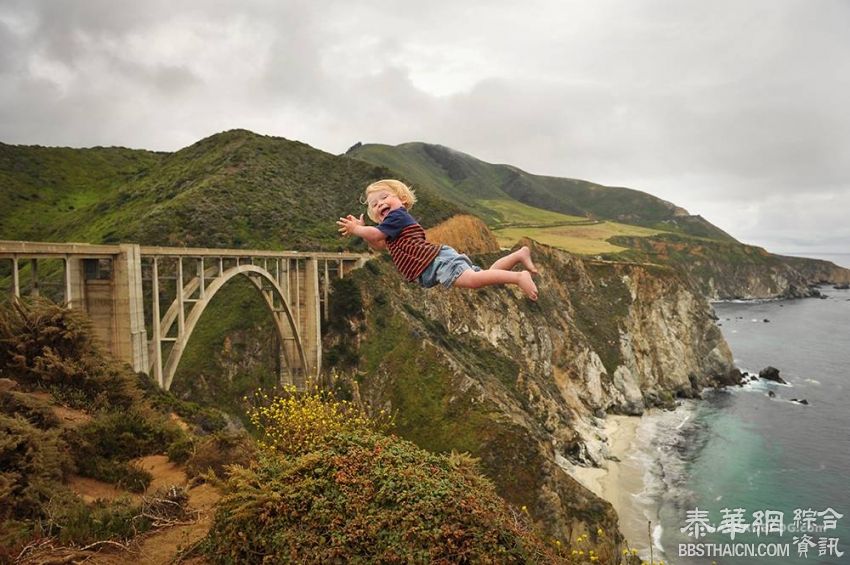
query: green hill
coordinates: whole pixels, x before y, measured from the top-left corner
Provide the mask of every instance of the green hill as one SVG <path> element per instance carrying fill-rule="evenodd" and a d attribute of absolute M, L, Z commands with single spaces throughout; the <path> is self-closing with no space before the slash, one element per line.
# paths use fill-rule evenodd
<path fill-rule="evenodd" d="M 362 243 L 339 239 L 334 220 L 341 215 L 363 211 L 358 201 L 364 187 L 372 181 L 395 175 L 386 168 L 325 153 L 300 142 L 255 134 L 244 130 L 233 130 L 209 137 L 171 154 L 116 148 L 72 149 L 0 145 L 0 239 L 17 239 L 96 242 L 130 241 L 145 244 L 315 250 L 363 247 Z M 425 226 L 436 224 L 459 210 L 422 188 L 416 214 Z"/>
<path fill-rule="evenodd" d="M 349 157 L 388 167 L 399 172 L 418 187 L 432 187 L 445 197 L 479 215 L 495 227 L 510 222 L 511 218 L 493 205 L 493 201 L 514 201 L 536 208 L 573 216 L 614 221 L 654 229 L 722 240 L 735 241 L 732 237 L 699 216 L 695 216 L 669 202 L 640 191 L 627 188 L 605 186 L 583 180 L 535 175 L 509 165 L 487 163 L 469 155 L 444 146 L 416 142 L 392 146 L 377 144 L 357 144 L 345 154 Z"/>
<path fill-rule="evenodd" d="M 0 143 L 0 239 L 58 239 L 50 236 L 56 225 L 79 215 L 81 211 L 115 195 L 119 187 L 156 168 L 165 155 L 148 151 L 100 147 L 84 149 L 13 146 Z"/>

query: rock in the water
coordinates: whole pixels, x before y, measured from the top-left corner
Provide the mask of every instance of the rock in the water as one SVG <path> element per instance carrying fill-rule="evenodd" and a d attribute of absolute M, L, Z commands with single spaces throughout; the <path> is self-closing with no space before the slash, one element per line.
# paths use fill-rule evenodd
<path fill-rule="evenodd" d="M 770 398 L 774 398 L 776 395 L 774 391 L 768 391 L 768 395 Z"/>
<path fill-rule="evenodd" d="M 791 400 L 792 402 L 796 402 L 800 404 L 807 405 L 809 404 L 807 400 L 806 399 L 802 399 L 792 398 Z"/>
<path fill-rule="evenodd" d="M 766 318 L 764 319 L 763 320 L 764 323 L 769 323 L 770 321 L 770 320 Z"/>
<path fill-rule="evenodd" d="M 835 289 L 842 290 L 846 290 L 850 289 L 850 283 L 843 283 L 832 286 Z"/>
<path fill-rule="evenodd" d="M 780 372 L 776 367 L 769 366 L 759 371 L 759 377 L 763 379 L 772 381 L 777 382 L 783 384 L 788 384 L 785 380 L 780 377 Z"/>
<path fill-rule="evenodd" d="M 742 381 L 742 375 L 739 369 L 735 368 L 729 371 L 725 374 L 719 375 L 715 375 L 715 381 L 717 385 L 722 386 L 729 386 L 740 385 Z"/>

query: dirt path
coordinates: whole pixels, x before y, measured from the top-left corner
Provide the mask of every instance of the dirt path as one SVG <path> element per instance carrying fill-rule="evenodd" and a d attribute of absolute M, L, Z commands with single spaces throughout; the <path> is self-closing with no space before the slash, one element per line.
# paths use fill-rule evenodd
<path fill-rule="evenodd" d="M 213 487 L 207 484 L 203 484 L 189 490 L 189 507 L 198 513 L 193 522 L 160 529 L 140 536 L 124 551 L 115 551 L 112 547 L 99 554 L 94 555 L 86 562 L 104 565 L 161 565 L 175 562 L 178 556 L 187 548 L 192 547 L 206 535 L 212 522 L 215 504 L 221 497 L 220 493 Z M 185 564 L 200 565 L 208 562 L 202 557 L 193 557 L 180 562 Z"/>
<path fill-rule="evenodd" d="M 213 519 L 215 505 L 221 497 L 217 489 L 207 484 L 201 484 L 188 490 L 188 508 L 193 517 L 185 523 L 159 529 L 139 536 L 124 550 L 112 545 L 102 547 L 99 553 L 76 553 L 88 563 L 108 565 L 160 565 L 174 562 L 181 553 L 198 542 L 207 534 Z M 154 455 L 137 459 L 133 462 L 152 474 L 153 479 L 145 495 L 150 496 L 159 489 L 175 485 L 188 487 L 188 479 L 184 469 L 172 462 L 164 455 Z M 88 503 L 98 499 L 114 500 L 122 495 L 138 501 L 143 497 L 118 488 L 114 485 L 86 477 L 72 476 L 68 485 Z M 73 550 L 50 555 L 56 564 L 64 559 L 75 557 Z M 202 557 L 192 557 L 181 562 L 196 565 L 207 563 Z M 74 558 L 66 563 L 77 562 Z"/>
<path fill-rule="evenodd" d="M 152 497 L 159 490 L 175 485 L 188 489 L 188 519 L 183 523 L 157 529 L 138 536 L 125 548 L 121 549 L 121 544 L 106 542 L 89 549 L 57 548 L 47 545 L 30 554 L 23 562 L 29 564 L 87 563 L 117 565 L 160 565 L 174 562 L 179 555 L 205 537 L 211 525 L 216 505 L 221 496 L 217 489 L 207 484 L 202 484 L 189 488 L 189 480 L 184 468 L 168 460 L 167 455 L 153 455 L 136 459 L 131 462 L 152 474 L 152 481 L 144 495 L 129 492 L 109 483 L 90 478 L 73 475 L 68 479 L 67 485 L 88 504 L 100 499 L 111 501 L 125 496 L 136 502 L 141 502 L 143 496 Z M 31 395 L 48 403 L 64 428 L 73 428 L 90 421 L 92 416 L 83 411 L 70 408 L 57 403 L 49 393 L 38 392 Z M 197 565 L 206 563 L 203 557 L 193 557 L 180 562 Z M 186 427 L 185 423 L 173 414 L 171 419 L 182 427 Z"/>

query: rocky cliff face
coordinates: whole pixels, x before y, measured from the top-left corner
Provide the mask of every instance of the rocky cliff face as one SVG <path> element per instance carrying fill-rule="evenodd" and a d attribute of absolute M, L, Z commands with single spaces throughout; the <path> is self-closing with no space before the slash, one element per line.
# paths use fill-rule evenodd
<path fill-rule="evenodd" d="M 730 352 L 713 320 L 710 307 L 674 270 L 662 267 L 586 260 L 528 241 L 540 270 L 540 300 L 533 304 L 514 288 L 489 288 L 476 291 L 424 289 L 403 282 L 387 259 L 374 259 L 349 279 L 341 280 L 331 301 L 336 311 L 325 345 L 329 360 L 355 374 L 352 393 L 372 407 L 396 410 L 399 433 L 431 451 L 463 450 L 476 455 L 504 498 L 527 509 L 551 535 L 568 540 L 588 531 L 593 539 L 598 528 L 617 533 L 616 516 L 611 506 L 578 484 L 565 470 L 572 464 L 591 465 L 603 462 L 608 452 L 598 424 L 606 413 L 640 414 L 647 406 L 672 403 L 675 396 L 691 396 L 701 387 L 722 381 L 733 367 Z M 498 255 L 478 256 L 488 266 Z M 612 551 L 621 538 L 608 535 Z"/>
<path fill-rule="evenodd" d="M 841 283 L 850 282 L 850 271 L 827 261 L 774 255 L 759 247 L 734 242 L 686 239 L 676 236 L 660 236 L 641 238 L 620 236 L 612 238 L 610 242 L 632 248 L 623 255 L 629 259 L 669 265 L 686 273 L 696 289 L 711 300 L 738 299 L 799 298 L 817 295 L 812 286 L 821 283 Z"/>
<path fill-rule="evenodd" d="M 827 261 L 783 257 L 769 254 L 769 260 L 761 264 L 738 264 L 713 261 L 706 264 L 696 260 L 692 269 L 697 276 L 696 283 L 703 293 L 711 300 L 740 299 L 799 298 L 818 296 L 815 286 L 821 284 L 834 284 L 850 282 L 850 271 Z"/>

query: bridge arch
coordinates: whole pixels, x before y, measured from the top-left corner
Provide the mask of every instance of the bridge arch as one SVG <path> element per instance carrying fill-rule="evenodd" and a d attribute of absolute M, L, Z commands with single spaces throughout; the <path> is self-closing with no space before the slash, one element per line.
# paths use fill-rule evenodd
<path fill-rule="evenodd" d="M 169 390 L 186 347 L 202 315 L 214 297 L 229 281 L 238 276 L 244 276 L 249 279 L 261 294 L 268 309 L 274 320 L 280 345 L 290 369 L 300 369 L 306 371 L 308 365 L 301 336 L 283 290 L 273 275 L 263 268 L 255 265 L 247 264 L 232 267 L 214 278 L 205 288 L 203 296 L 196 301 L 182 324 L 178 324 L 178 335 L 161 370 L 161 385 L 165 390 Z M 167 332 L 174 318 L 167 314 L 160 329 L 163 336 Z M 294 341 L 296 358 L 286 355 L 286 341 Z M 183 307 L 176 298 L 168 313 L 176 312 Z M 158 367 L 153 366 L 154 375 L 158 372 Z M 180 292 L 186 293 L 186 286 Z"/>

